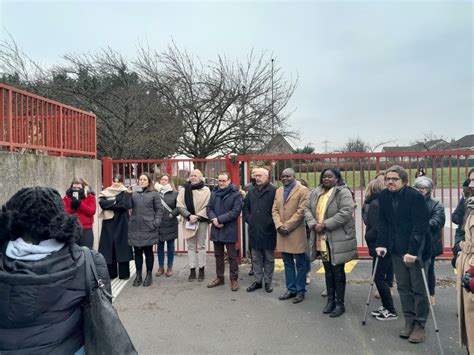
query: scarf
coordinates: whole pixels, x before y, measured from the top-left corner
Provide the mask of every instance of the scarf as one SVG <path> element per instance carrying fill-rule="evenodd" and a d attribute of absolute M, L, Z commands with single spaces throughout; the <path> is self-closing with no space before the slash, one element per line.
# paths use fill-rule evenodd
<path fill-rule="evenodd" d="M 283 192 L 284 203 L 286 202 L 289 195 L 292 190 L 296 185 L 296 180 L 293 180 L 291 183 L 286 186 L 284 186 L 284 194 Z"/>
<path fill-rule="evenodd" d="M 117 195 L 127 190 L 127 189 L 123 184 L 117 189 L 115 189 L 111 186 L 99 193 L 99 198 L 104 198 L 107 200 L 115 200 Z M 103 218 L 104 220 L 108 220 L 113 219 L 114 215 L 114 211 L 110 210 L 102 210 L 99 215 L 99 218 Z"/>
<path fill-rule="evenodd" d="M 37 245 L 26 243 L 22 238 L 18 238 L 18 239 L 10 241 L 7 246 L 6 253 L 7 256 L 12 259 L 27 261 L 38 261 L 63 248 L 65 244 L 61 243 L 54 239 L 43 240 Z"/>
<path fill-rule="evenodd" d="M 334 190 L 334 186 L 327 191 L 322 193 L 318 199 L 317 203 L 315 207 L 315 216 L 318 223 L 323 223 L 325 215 L 327 208 L 327 204 Z M 323 260 L 329 261 L 329 257 L 327 251 L 327 237 L 324 232 L 320 233 L 316 232 L 316 250 L 320 252 Z"/>
<path fill-rule="evenodd" d="M 155 186 L 155 190 L 159 192 L 162 198 L 168 192 L 173 190 L 173 187 L 169 183 L 165 185 L 162 185 L 158 183 L 156 183 Z"/>
<path fill-rule="evenodd" d="M 214 207 L 216 215 L 220 215 L 225 212 L 223 211 L 222 210 L 222 206 L 223 198 L 228 194 L 234 190 L 234 186 L 232 184 L 230 185 L 224 189 L 220 189 L 220 188 L 215 192 Z"/>
<path fill-rule="evenodd" d="M 193 199 L 193 195 L 192 190 L 198 190 L 203 188 L 204 187 L 204 183 L 202 181 L 197 184 L 194 184 L 194 185 L 189 182 L 185 184 L 184 189 L 185 187 L 185 201 L 186 209 L 193 215 L 197 214 L 196 213 Z"/>

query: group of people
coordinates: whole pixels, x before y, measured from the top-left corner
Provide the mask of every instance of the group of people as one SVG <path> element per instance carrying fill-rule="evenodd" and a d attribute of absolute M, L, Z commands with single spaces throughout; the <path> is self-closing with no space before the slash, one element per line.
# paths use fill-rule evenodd
<path fill-rule="evenodd" d="M 144 173 L 139 176 L 138 186 L 124 187 L 122 175 L 115 176 L 112 185 L 99 193 L 100 216 L 103 220 L 98 253 L 94 253 L 95 264 L 105 287 L 110 290 L 110 278 L 130 278 L 129 262 L 134 257 L 137 273 L 133 286 L 151 286 L 154 261 L 153 246 L 157 243 L 159 267 L 156 276 L 172 276 L 174 249 L 181 215 L 182 233 L 187 242 L 189 273 L 188 280 L 202 282 L 205 278 L 207 232 L 210 224 L 216 262 L 216 276 L 206 287 L 213 288 L 225 284 L 225 250 L 228 256 L 231 291 L 238 291 L 238 219 L 241 213 L 248 227 L 254 279 L 246 290 L 250 293 L 262 288 L 271 294 L 276 250 L 280 251 L 284 262 L 286 290 L 279 298 L 282 302 L 290 299 L 296 304 L 305 300 L 308 265 L 315 256 L 321 257 L 324 266 L 327 302 L 322 312 L 332 317 L 340 317 L 345 311 L 344 303 L 346 286 L 345 263 L 357 257 L 353 194 L 336 168 L 323 169 L 318 187 L 311 191 L 297 180 L 293 168 L 284 169 L 281 174 L 282 187 L 277 188 L 270 181 L 268 169 L 256 168 L 252 172 L 253 181 L 244 197 L 226 172 L 219 173 L 217 189 L 212 191 L 204 185 L 203 174 L 194 169 L 183 188 L 176 192 L 169 175 L 162 175 L 154 186 L 150 175 Z M 0 321 L 0 331 L 7 331 L 9 336 L 0 338 L 0 352 L 14 352 L 21 349 L 31 353 L 48 353 L 53 352 L 83 354 L 82 303 L 86 294 L 83 247 L 92 248 L 94 241 L 92 228 L 96 207 L 96 196 L 85 179 L 75 178 L 62 199 L 56 190 L 38 187 L 21 189 L 2 208 L 0 212 Z M 401 166 L 392 166 L 369 183 L 362 211 L 363 220 L 367 227 L 365 238 L 374 262 L 375 281 L 382 304 L 372 315 L 382 321 L 398 318 L 391 292 L 394 273 L 405 322 L 399 335 L 413 343 L 424 342 L 430 302 L 435 303 L 434 258 L 443 252 L 442 231 L 445 221 L 444 206 L 432 196 L 433 182 L 425 176 L 417 177 L 412 187 L 408 186 L 408 174 Z M 461 342 L 472 354 L 474 350 L 474 168 L 464 184 L 463 197 L 453 216 L 453 222 L 458 224 L 454 253 L 457 270 L 458 308 Z M 430 300 L 424 286 L 424 276 L 428 279 Z M 146 273 L 143 278 L 143 254 L 145 255 Z M 168 257 L 165 271 L 165 243 Z"/>

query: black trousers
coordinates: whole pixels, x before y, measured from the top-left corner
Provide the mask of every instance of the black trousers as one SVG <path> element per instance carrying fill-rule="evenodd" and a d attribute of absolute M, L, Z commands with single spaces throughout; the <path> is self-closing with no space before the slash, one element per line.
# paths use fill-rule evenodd
<path fill-rule="evenodd" d="M 116 258 L 115 247 L 113 247 L 112 250 L 112 264 L 107 264 L 110 279 L 114 279 L 118 277 L 117 276 L 121 279 L 127 279 L 130 277 L 130 273 L 129 262 L 117 262 Z M 117 267 L 118 264 L 118 269 Z"/>
<path fill-rule="evenodd" d="M 389 280 L 387 274 L 391 268 L 393 274 L 393 267 L 392 260 L 390 256 L 386 256 L 384 257 L 379 257 L 379 259 L 374 281 L 379 292 L 383 307 L 391 312 L 391 313 L 396 314 L 390 289 Z M 374 259 L 374 266 L 376 258 L 372 258 Z"/>
<path fill-rule="evenodd" d="M 145 246 L 143 247 L 133 247 L 135 256 L 135 262 L 137 273 L 138 274 L 142 272 L 143 262 L 143 254 L 145 254 L 146 270 L 148 272 L 152 272 L 154 263 L 153 246 Z"/>
<path fill-rule="evenodd" d="M 89 249 L 93 249 L 93 247 L 94 237 L 92 228 L 87 228 L 89 229 L 83 229 L 83 232 L 80 238 L 77 242 L 78 245 L 81 246 L 85 246 L 89 248 Z"/>

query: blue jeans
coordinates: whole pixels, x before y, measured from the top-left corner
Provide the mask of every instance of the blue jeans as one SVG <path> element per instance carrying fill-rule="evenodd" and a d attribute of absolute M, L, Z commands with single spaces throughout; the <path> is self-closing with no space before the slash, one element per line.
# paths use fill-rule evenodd
<path fill-rule="evenodd" d="M 175 249 L 175 241 L 174 239 L 172 240 L 166 241 L 167 245 L 167 253 L 168 261 L 167 266 L 172 268 L 173 264 Z M 158 244 L 158 257 L 159 267 L 164 267 L 164 248 L 165 242 L 163 241 L 159 241 Z"/>
<path fill-rule="evenodd" d="M 306 293 L 306 284 L 307 262 L 305 253 L 298 254 L 294 254 L 286 253 L 282 252 L 282 254 L 285 270 L 285 277 L 286 285 L 288 292 L 295 293 Z M 296 269 L 295 266 L 295 260 L 296 262 Z"/>

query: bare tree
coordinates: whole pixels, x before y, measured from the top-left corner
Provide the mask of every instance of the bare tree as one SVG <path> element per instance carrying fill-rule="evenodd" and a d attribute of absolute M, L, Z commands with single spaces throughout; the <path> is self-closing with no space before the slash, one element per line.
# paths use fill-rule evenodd
<path fill-rule="evenodd" d="M 280 67 L 272 67 L 271 60 L 264 55 L 256 56 L 252 50 L 245 63 L 229 60 L 219 55 L 216 61 L 205 64 L 185 51 L 181 51 L 174 43 L 161 53 L 153 52 L 142 46 L 136 65 L 143 79 L 151 82 L 154 89 L 165 98 L 167 104 L 172 107 L 183 124 L 184 132 L 179 141 L 179 151 L 191 157 L 206 157 L 223 154 L 231 151 L 243 154 L 247 153 L 250 148 L 257 149 L 270 140 L 273 132 L 288 136 L 295 135 L 288 130 L 287 121 L 290 114 L 284 111 L 296 87 L 296 82 L 286 82 Z"/>

